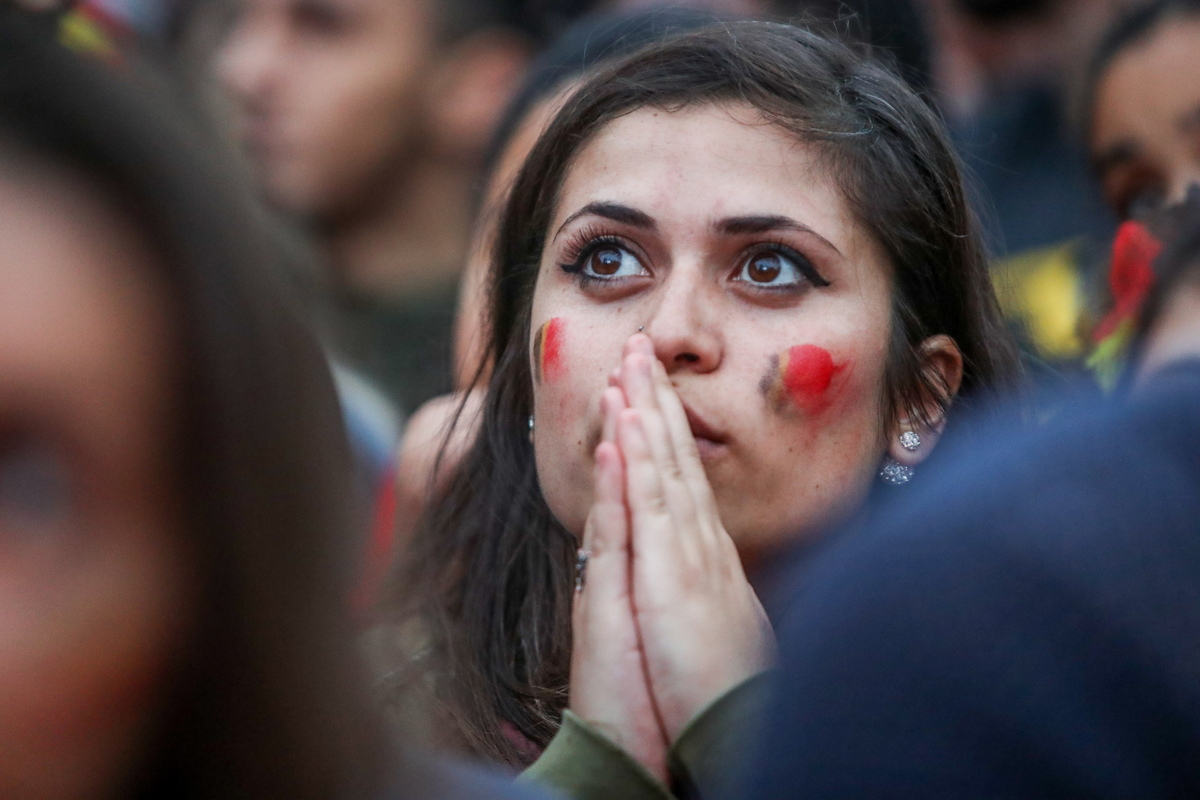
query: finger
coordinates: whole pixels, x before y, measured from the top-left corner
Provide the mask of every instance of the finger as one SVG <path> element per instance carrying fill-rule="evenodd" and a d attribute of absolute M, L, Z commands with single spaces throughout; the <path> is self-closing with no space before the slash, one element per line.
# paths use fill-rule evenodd
<path fill-rule="evenodd" d="M 696 502 L 704 513 L 718 514 L 716 503 L 684 406 L 661 363 L 657 362 L 652 365 L 652 377 L 658 407 L 665 423 L 677 464 Z"/>
<path fill-rule="evenodd" d="M 643 385 L 634 374 L 629 375 L 633 384 L 629 391 L 636 395 L 635 401 L 630 402 L 631 407 L 654 408 L 662 417 L 662 422 L 652 418 L 644 419 L 653 452 L 672 470 L 678 470 L 693 496 L 694 501 L 706 511 L 715 513 L 716 506 L 683 405 L 679 398 L 662 362 L 658 359 L 651 338 L 641 334 L 630 337 L 626 345 L 626 355 L 637 354 L 646 357 L 650 365 L 649 382 Z M 666 434 L 667 447 L 659 446 L 657 439 L 660 424 Z"/>
<path fill-rule="evenodd" d="M 651 373 L 651 365 L 657 359 L 642 352 L 629 352 L 623 357 L 620 369 L 620 384 L 625 393 L 629 407 L 640 409 L 657 409 L 657 403 Z"/>
<path fill-rule="evenodd" d="M 697 502 L 682 471 L 670 431 L 658 403 L 658 395 L 652 374 L 656 365 L 661 369 L 656 359 L 647 358 L 644 353 L 633 352 L 623 362 L 622 382 L 630 407 L 636 409 L 651 452 L 660 470 L 665 496 L 678 522 L 687 530 L 697 521 Z"/>
<path fill-rule="evenodd" d="M 630 540 L 625 495 L 625 477 L 620 454 L 616 445 L 611 442 L 603 442 L 597 447 L 595 459 L 595 497 L 585 530 L 584 549 L 588 555 L 581 594 L 588 597 L 590 603 L 598 607 L 609 606 L 613 601 L 628 597 L 629 551 Z"/>
<path fill-rule="evenodd" d="M 624 392 L 618 387 L 609 387 L 602 393 L 601 404 L 603 415 L 602 442 L 615 442 L 618 415 L 627 407 Z"/>
<path fill-rule="evenodd" d="M 632 353 L 636 352 L 641 353 L 651 358 L 657 359 L 657 357 L 652 339 L 646 334 L 639 333 L 631 336 L 626 343 L 626 353 Z"/>
<path fill-rule="evenodd" d="M 681 566 L 691 558 L 685 547 L 685 542 L 667 499 L 660 469 L 655 461 L 641 423 L 640 412 L 630 409 L 621 413 L 618 423 L 618 440 L 625 463 L 625 495 L 629 510 L 630 526 L 629 538 L 635 575 L 653 575 L 660 579 L 650 583 L 652 588 L 670 588 L 670 577 L 679 574 Z M 644 585 L 635 578 L 638 586 Z"/>

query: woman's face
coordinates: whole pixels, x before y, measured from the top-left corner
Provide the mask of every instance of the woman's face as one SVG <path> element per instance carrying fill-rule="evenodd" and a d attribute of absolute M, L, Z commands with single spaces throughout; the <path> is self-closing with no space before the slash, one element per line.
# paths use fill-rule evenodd
<path fill-rule="evenodd" d="M 1135 217 L 1183 199 L 1189 186 L 1200 183 L 1200 15 L 1168 20 L 1147 39 L 1118 54 L 1097 84 L 1090 152 L 1108 201 L 1121 218 Z"/>
<path fill-rule="evenodd" d="M 47 169 L 6 162 L 0 186 L 0 797 L 101 797 L 113 795 L 134 764 L 157 699 L 178 622 L 183 580 L 169 449 L 170 330 L 159 289 L 148 281 L 154 256 L 126 218 L 90 188 Z"/>
<path fill-rule="evenodd" d="M 644 108 L 609 124 L 578 153 L 567 175 L 548 234 L 533 301 L 531 351 L 535 384 L 535 448 L 541 486 L 552 511 L 570 531 L 581 533 L 592 500 L 592 454 L 601 432 L 600 396 L 629 336 L 642 329 L 650 337 L 686 408 L 727 528 L 744 555 L 770 546 L 861 500 L 885 452 L 882 419 L 885 362 L 890 328 L 890 272 L 884 256 L 867 232 L 855 221 L 814 148 L 742 106 L 703 106 L 672 112 Z"/>

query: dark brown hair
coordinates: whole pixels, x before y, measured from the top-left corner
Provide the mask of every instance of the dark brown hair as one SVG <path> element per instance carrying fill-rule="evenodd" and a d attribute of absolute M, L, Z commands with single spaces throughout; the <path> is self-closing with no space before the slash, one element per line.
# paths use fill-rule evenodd
<path fill-rule="evenodd" d="M 124 208 L 158 252 L 156 280 L 165 286 L 179 352 L 176 421 L 176 466 L 184 508 L 184 548 L 195 583 L 193 609 L 174 678 L 128 796 L 187 798 L 312 798 L 369 797 L 379 792 L 392 768 L 382 733 L 369 712 L 346 610 L 351 560 L 343 550 L 352 519 L 349 457 L 326 359 L 299 315 L 278 267 L 279 253 L 265 235 L 251 197 L 211 154 L 214 148 L 183 122 L 190 116 L 151 85 L 133 85 L 133 72 L 121 78 L 58 45 L 50 18 L 34 18 L 3 4 L 0 8 L 0 131 L 6 151 L 40 160 L 94 183 Z"/>
<path fill-rule="evenodd" d="M 611 121 L 646 106 L 673 110 L 713 102 L 748 104 L 773 123 L 816 146 L 860 223 L 875 237 L 893 267 L 893 322 L 886 376 L 886 414 L 923 417 L 929 401 L 948 404 L 946 389 L 921 370 L 918 346 L 933 334 L 951 335 L 964 354 L 965 370 L 959 403 L 974 403 L 1017 384 L 1020 372 L 1015 346 L 1003 323 L 991 286 L 979 232 L 965 196 L 959 165 L 936 114 L 896 76 L 838 43 L 801 28 L 761 22 L 724 24 L 652 45 L 593 76 L 569 101 L 534 148 L 517 179 L 501 222 L 493 270 L 491 375 L 478 438 L 442 496 L 434 499 L 395 597 L 401 611 L 419 613 L 427 626 L 441 709 L 466 747 L 489 758 L 520 765 L 529 757 L 504 730 L 509 725 L 536 745 L 545 745 L 556 730 L 566 699 L 571 641 L 572 566 L 577 542 L 553 517 L 540 493 L 526 421 L 532 410 L 532 382 L 528 354 L 532 296 L 545 239 L 563 179 L 581 148 Z"/>

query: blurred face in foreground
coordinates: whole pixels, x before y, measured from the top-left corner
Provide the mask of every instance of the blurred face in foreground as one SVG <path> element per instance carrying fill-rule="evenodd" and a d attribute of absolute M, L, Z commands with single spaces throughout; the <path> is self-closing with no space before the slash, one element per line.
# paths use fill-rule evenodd
<path fill-rule="evenodd" d="M 237 103 L 238 132 L 250 151 L 271 202 L 291 212 L 320 217 L 338 215 L 367 200 L 401 168 L 411 152 L 428 64 L 436 44 L 434 6 L 429 0 L 238 0 L 239 13 L 218 57 L 218 76 Z"/>
<path fill-rule="evenodd" d="M 160 289 L 149 282 L 154 255 L 123 214 L 91 187 L 43 167 L 21 166 L 8 156 L 0 186 L 0 796 L 6 798 L 106 797 L 119 793 L 147 739 L 179 625 L 183 579 L 170 447 L 171 337 Z"/>
<path fill-rule="evenodd" d="M 726 528 L 743 553 L 777 543 L 862 500 L 879 467 L 890 435 L 883 421 L 884 373 L 890 330 L 890 266 L 868 231 L 855 220 L 815 149 L 746 107 L 705 105 L 672 112 L 646 108 L 615 120 L 580 150 L 567 174 L 546 241 L 532 311 L 531 357 L 535 379 L 535 448 L 541 487 L 552 511 L 571 532 L 580 533 L 592 501 L 593 452 L 601 436 L 600 398 L 630 336 L 644 328 L 684 405 Z"/>
<path fill-rule="evenodd" d="M 1092 118 L 1090 152 L 1108 202 L 1122 219 L 1141 216 L 1182 200 L 1190 186 L 1200 183 L 1200 15 L 1165 20 L 1144 41 L 1136 42 L 1115 56 L 1097 83 Z"/>

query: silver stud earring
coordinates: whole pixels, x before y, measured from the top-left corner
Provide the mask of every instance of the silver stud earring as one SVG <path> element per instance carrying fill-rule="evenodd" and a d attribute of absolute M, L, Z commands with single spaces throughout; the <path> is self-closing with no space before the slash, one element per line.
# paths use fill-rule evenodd
<path fill-rule="evenodd" d="M 528 426 L 529 434 L 532 435 L 534 431 L 535 423 L 534 416 L 531 414 L 528 419 Z"/>
<path fill-rule="evenodd" d="M 906 484 L 913 478 L 915 471 L 913 468 L 903 465 L 887 457 L 879 473 L 881 480 L 888 484 L 896 486 L 901 486 Z"/>
<path fill-rule="evenodd" d="M 910 452 L 916 452 L 921 446 L 922 440 L 919 434 L 913 431 L 906 431 L 899 436 L 899 442 L 904 449 Z"/>
<path fill-rule="evenodd" d="M 639 333 L 644 331 L 644 327 L 645 327 L 644 325 L 638 327 L 638 331 Z"/>

